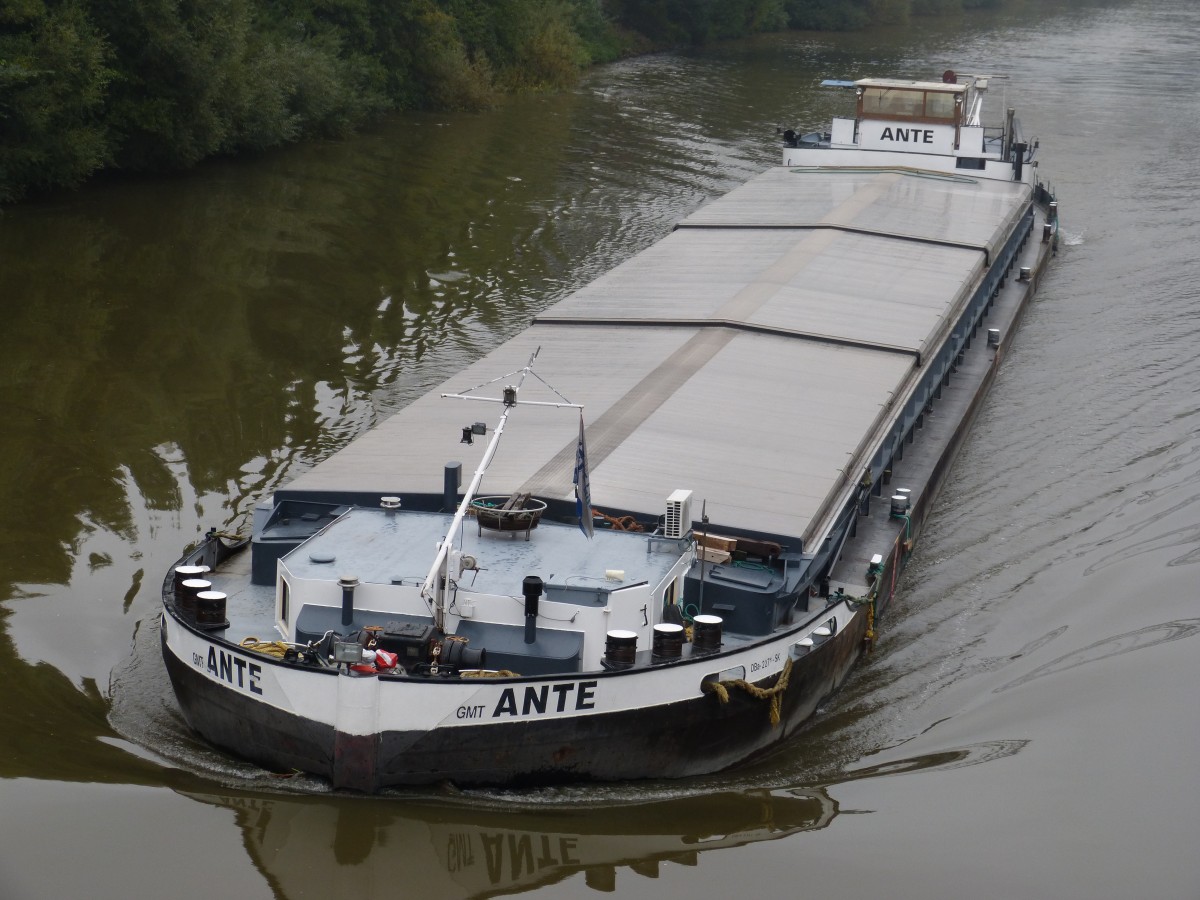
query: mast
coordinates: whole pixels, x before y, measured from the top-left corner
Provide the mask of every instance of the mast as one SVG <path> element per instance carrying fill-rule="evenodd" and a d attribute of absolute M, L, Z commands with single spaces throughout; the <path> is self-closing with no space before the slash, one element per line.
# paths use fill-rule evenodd
<path fill-rule="evenodd" d="M 501 398 L 471 396 L 467 393 L 443 394 L 442 398 L 461 399 L 503 403 L 504 409 L 493 431 L 492 437 L 480 461 L 443 539 L 439 542 L 437 554 L 420 591 L 421 595 L 431 607 L 437 628 L 444 630 L 448 588 L 450 580 L 449 563 L 454 544 L 454 538 L 469 510 L 483 477 L 493 458 L 509 415 L 517 404 L 517 396 L 540 351 L 539 346 L 530 357 L 528 363 L 519 372 L 520 377 L 515 385 L 508 385 L 503 389 Z M 583 409 L 579 404 L 529 401 L 523 405 L 545 406 Z"/>

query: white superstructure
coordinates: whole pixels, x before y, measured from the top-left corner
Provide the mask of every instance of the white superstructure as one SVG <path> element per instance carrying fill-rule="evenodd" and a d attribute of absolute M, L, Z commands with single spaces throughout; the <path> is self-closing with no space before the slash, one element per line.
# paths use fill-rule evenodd
<path fill-rule="evenodd" d="M 981 109 L 990 78 L 983 76 L 959 76 L 947 70 L 941 82 L 865 78 L 852 82 L 825 82 L 830 86 L 853 87 L 857 101 L 854 117 L 834 117 L 829 132 L 802 134 L 785 131 L 784 166 L 914 168 L 1029 184 L 1035 183 L 1033 155 L 1038 143 L 1023 140 L 1011 108 L 1003 122 L 995 125 L 982 124 Z"/>

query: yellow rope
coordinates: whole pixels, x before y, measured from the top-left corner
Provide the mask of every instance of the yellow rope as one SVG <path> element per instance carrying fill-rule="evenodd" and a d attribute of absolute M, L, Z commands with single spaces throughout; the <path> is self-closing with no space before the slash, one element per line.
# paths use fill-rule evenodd
<path fill-rule="evenodd" d="M 240 646 L 245 649 L 279 658 L 283 658 L 288 648 L 286 643 L 279 641 L 261 641 L 256 637 L 247 637 L 241 641 Z"/>
<path fill-rule="evenodd" d="M 460 672 L 461 678 L 491 678 L 514 677 L 519 677 L 519 674 L 508 670 L 473 670 Z"/>
<path fill-rule="evenodd" d="M 753 697 L 763 700 L 770 700 L 770 720 L 773 727 L 777 727 L 781 720 L 781 707 L 783 695 L 787 688 L 792 667 L 792 660 L 789 656 L 774 686 L 768 689 L 761 688 L 743 679 L 737 679 L 724 682 L 718 681 L 702 682 L 702 690 L 716 695 L 722 704 L 729 703 L 729 694 L 728 687 L 738 687 Z"/>

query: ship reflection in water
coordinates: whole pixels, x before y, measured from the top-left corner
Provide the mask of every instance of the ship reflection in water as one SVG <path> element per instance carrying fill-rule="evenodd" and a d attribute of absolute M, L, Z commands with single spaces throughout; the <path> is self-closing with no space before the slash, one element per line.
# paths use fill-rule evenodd
<path fill-rule="evenodd" d="M 233 810 L 249 856 L 280 898 L 307 896 L 317 878 L 327 900 L 360 900 L 403 882 L 404 895 L 436 900 L 443 898 L 486 898 L 555 883 L 582 872 L 590 888 L 605 892 L 615 889 L 618 868 L 626 867 L 641 876 L 657 877 L 659 864 L 697 865 L 699 852 L 782 838 L 799 832 L 824 828 L 837 816 L 837 805 L 822 788 L 729 792 L 690 797 L 608 804 L 574 803 L 569 806 L 468 801 L 455 797 L 419 801 L 230 793 L 214 794 L 186 793 L 197 801 Z"/>
<path fill-rule="evenodd" d="M 842 811 L 829 791 L 849 782 L 949 770 L 987 763 L 1015 755 L 1027 745 L 1027 740 L 993 740 L 852 768 L 825 784 L 797 784 L 784 769 L 765 779 L 784 786 L 719 790 L 653 799 L 619 799 L 623 787 L 568 788 L 536 794 L 447 793 L 442 796 L 398 794 L 371 798 L 352 795 L 270 794 L 232 789 L 216 793 L 180 791 L 199 802 L 234 811 L 248 854 L 277 897 L 293 900 L 309 895 L 317 882 L 324 900 L 360 900 L 399 886 L 405 895 L 431 900 L 497 897 L 556 883 L 582 872 L 588 886 L 602 892 L 614 891 L 621 867 L 640 876 L 657 877 L 660 864 L 697 865 L 700 853 L 779 839 L 828 827 Z"/>

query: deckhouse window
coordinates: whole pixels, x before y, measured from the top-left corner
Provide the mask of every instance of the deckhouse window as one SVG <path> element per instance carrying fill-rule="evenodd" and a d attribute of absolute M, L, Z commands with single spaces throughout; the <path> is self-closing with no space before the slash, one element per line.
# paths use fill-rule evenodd
<path fill-rule="evenodd" d="M 926 92 L 925 97 L 925 116 L 929 118 L 951 120 L 955 119 L 956 113 L 955 94 L 948 93 Z"/>
<path fill-rule="evenodd" d="M 928 91 L 923 89 L 887 86 L 864 86 L 860 100 L 860 115 L 883 118 L 953 123 L 957 120 L 956 94 L 952 92 Z"/>
<path fill-rule="evenodd" d="M 867 87 L 863 95 L 863 114 L 868 115 L 882 115 L 902 117 L 912 117 L 922 115 L 924 108 L 924 92 L 897 88 Z"/>

